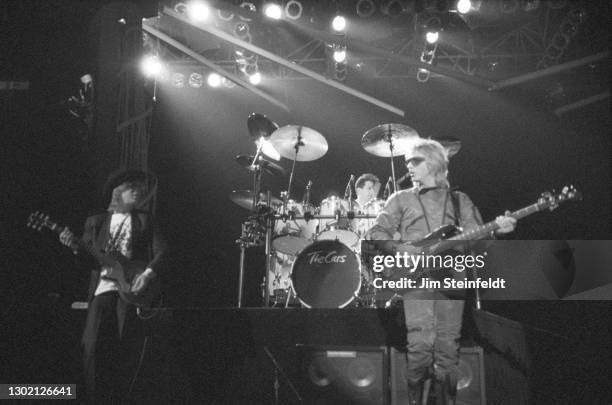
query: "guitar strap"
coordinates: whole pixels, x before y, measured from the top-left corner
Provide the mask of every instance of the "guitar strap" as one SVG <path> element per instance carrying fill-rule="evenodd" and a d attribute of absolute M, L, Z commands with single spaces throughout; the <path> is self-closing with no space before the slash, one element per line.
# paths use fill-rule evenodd
<path fill-rule="evenodd" d="M 460 208 L 459 197 L 455 190 L 450 189 L 450 193 L 451 201 L 453 206 L 455 221 L 455 226 L 460 227 L 460 218 L 461 220 Z"/>

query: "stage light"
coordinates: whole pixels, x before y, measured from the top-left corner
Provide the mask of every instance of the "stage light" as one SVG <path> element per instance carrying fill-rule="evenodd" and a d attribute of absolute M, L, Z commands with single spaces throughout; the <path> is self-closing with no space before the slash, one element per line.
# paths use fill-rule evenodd
<path fill-rule="evenodd" d="M 209 17 L 210 13 L 210 9 L 207 5 L 203 3 L 198 1 L 190 2 L 187 9 L 188 16 L 193 20 L 199 22 L 205 21 Z"/>
<path fill-rule="evenodd" d="M 439 32 L 437 31 L 428 31 L 426 34 L 426 39 L 429 44 L 433 44 L 437 42 L 439 38 Z"/>
<path fill-rule="evenodd" d="M 402 1 L 398 0 L 383 0 L 380 7 L 382 13 L 391 17 L 395 17 L 400 15 L 404 10 L 404 5 Z"/>
<path fill-rule="evenodd" d="M 157 56 L 147 55 L 141 61 L 141 69 L 144 75 L 148 77 L 154 77 L 158 75 L 162 70 L 162 65 L 160 61 Z"/>
<path fill-rule="evenodd" d="M 275 20 L 281 19 L 282 15 L 282 8 L 279 4 L 273 3 L 269 3 L 265 5 L 264 6 L 264 14 L 268 17 L 272 19 L 277 19 Z"/>
<path fill-rule="evenodd" d="M 332 26 L 333 30 L 337 32 L 341 32 L 345 30 L 346 26 L 346 18 L 340 15 L 336 15 L 333 19 L 332 22 Z"/>
<path fill-rule="evenodd" d="M 459 0 L 457 3 L 457 11 L 462 14 L 466 14 L 467 13 L 471 10 L 472 6 L 472 4 L 470 0 Z"/>
<path fill-rule="evenodd" d="M 376 6 L 373 0 L 359 0 L 356 5 L 356 12 L 359 17 L 364 18 L 368 18 L 372 16 L 375 12 L 376 10 Z"/>
<path fill-rule="evenodd" d="M 226 77 L 222 77 L 221 81 L 224 87 L 231 88 L 235 87 L 236 84 L 227 78 Z"/>
<path fill-rule="evenodd" d="M 209 86 L 215 88 L 219 87 L 222 83 L 222 78 L 219 74 L 215 73 L 210 73 L 207 78 L 207 82 Z"/>
<path fill-rule="evenodd" d="M 203 84 L 203 77 L 201 74 L 193 72 L 189 77 L 189 78 L 188 82 L 190 87 L 195 88 L 201 88 Z"/>
<path fill-rule="evenodd" d="M 303 8 L 302 3 L 296 0 L 291 0 L 286 3 L 285 8 L 285 14 L 287 18 L 293 20 L 297 20 L 302 16 Z"/>
<path fill-rule="evenodd" d="M 242 21 L 235 23 L 233 30 L 235 36 L 242 39 L 247 37 L 250 33 L 250 28 L 248 23 Z"/>
<path fill-rule="evenodd" d="M 339 50 L 334 50 L 333 54 L 333 58 L 336 63 L 342 63 L 346 61 L 346 50 L 344 49 L 337 49 Z"/>
<path fill-rule="evenodd" d="M 184 88 L 185 86 L 185 78 L 184 74 L 180 73 L 174 73 L 171 78 L 172 85 L 175 87 L 180 88 Z"/>
<path fill-rule="evenodd" d="M 249 79 L 250 83 L 254 85 L 259 85 L 257 84 L 261 83 L 262 77 L 260 73 L 258 72 L 253 73 L 255 74 L 249 75 Z"/>

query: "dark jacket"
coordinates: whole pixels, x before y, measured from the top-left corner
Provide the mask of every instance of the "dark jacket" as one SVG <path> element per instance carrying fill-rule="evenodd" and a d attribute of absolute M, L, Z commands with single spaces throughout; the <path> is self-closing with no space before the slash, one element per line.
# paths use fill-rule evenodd
<path fill-rule="evenodd" d="M 152 216 L 147 213 L 140 211 L 134 211 L 132 214 L 132 260 L 140 260 L 148 263 L 147 267 L 151 268 L 158 276 L 162 273 L 164 268 L 163 261 L 166 249 L 166 245 L 161 236 L 157 226 Z M 83 241 L 92 246 L 100 252 L 106 248 L 110 235 L 110 221 L 113 213 L 107 212 L 88 217 L 85 223 L 83 235 Z M 87 266 L 91 269 L 91 273 L 88 297 L 89 302 L 92 298 L 99 281 L 101 266 L 96 261 L 92 260 Z"/>

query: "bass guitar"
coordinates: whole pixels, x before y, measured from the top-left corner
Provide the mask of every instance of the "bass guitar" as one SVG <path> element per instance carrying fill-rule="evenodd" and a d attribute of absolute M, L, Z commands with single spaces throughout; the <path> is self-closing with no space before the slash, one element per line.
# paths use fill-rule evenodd
<path fill-rule="evenodd" d="M 95 247 L 79 238 L 75 238 L 75 243 L 78 247 L 80 252 L 85 252 L 95 258 L 99 264 L 109 270 L 104 278 L 114 281 L 118 287 L 118 292 L 122 300 L 128 303 L 141 307 L 149 308 L 160 293 L 159 285 L 155 279 L 150 281 L 145 290 L 136 294 L 132 292 L 132 286 L 134 281 L 146 268 L 147 263 L 143 261 L 129 259 L 120 253 L 115 251 L 99 251 Z M 60 234 L 67 228 L 60 225 L 49 218 L 49 216 L 39 212 L 30 213 L 26 226 L 39 231 L 45 228 Z"/>

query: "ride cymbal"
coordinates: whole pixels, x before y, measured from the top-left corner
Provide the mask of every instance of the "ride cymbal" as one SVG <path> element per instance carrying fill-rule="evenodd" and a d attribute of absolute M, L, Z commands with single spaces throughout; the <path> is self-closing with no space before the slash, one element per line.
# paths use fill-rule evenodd
<path fill-rule="evenodd" d="M 302 161 L 312 161 L 320 158 L 325 155 L 328 149 L 328 145 L 325 137 L 318 132 L 310 128 L 296 125 L 288 125 L 280 128 L 273 132 L 269 139 L 269 141 L 280 154 L 281 156 L 291 160 Z"/>
<path fill-rule="evenodd" d="M 419 137 L 418 133 L 412 128 L 403 124 L 391 123 L 389 124 L 382 124 L 368 130 L 362 137 L 361 143 L 363 148 L 369 153 L 381 157 L 399 156 L 405 154 L 409 149 L 411 143 Z M 393 146 L 393 150 L 391 150 L 391 143 Z"/>

